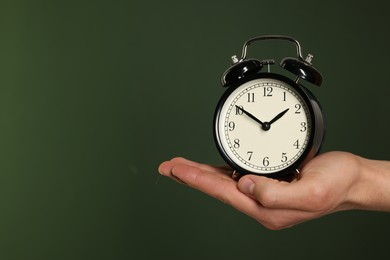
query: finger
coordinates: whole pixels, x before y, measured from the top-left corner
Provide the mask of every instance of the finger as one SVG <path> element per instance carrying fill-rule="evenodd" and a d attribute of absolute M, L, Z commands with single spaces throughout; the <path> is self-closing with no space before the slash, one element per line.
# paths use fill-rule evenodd
<path fill-rule="evenodd" d="M 199 167 L 185 164 L 176 164 L 172 169 L 171 174 L 184 182 L 191 187 L 197 189 L 214 197 L 226 203 L 230 203 L 237 194 L 242 196 L 243 195 L 237 188 L 237 183 L 232 179 L 226 176 L 225 174 L 218 171 L 209 171 Z"/>
<path fill-rule="evenodd" d="M 181 184 L 185 184 L 185 183 L 176 177 L 171 174 L 171 170 L 173 166 L 171 162 L 169 161 L 167 161 L 160 164 L 158 170 L 160 174 L 170 178 L 177 182 Z"/>
<path fill-rule="evenodd" d="M 199 163 L 180 157 L 176 157 L 169 161 L 162 163 L 159 167 L 159 172 L 164 175 L 169 176 L 172 168 L 173 167 L 177 165 L 182 164 L 199 168 L 206 171 L 217 172 L 221 173 L 230 178 L 232 173 L 232 169 L 230 167 L 226 166 L 214 166 L 206 164 Z"/>
<path fill-rule="evenodd" d="M 308 181 L 302 180 L 290 183 L 260 176 L 246 175 L 239 180 L 238 185 L 239 190 L 245 194 L 253 197 L 266 208 L 279 209 L 293 209 L 312 212 L 315 211 L 321 211 L 325 210 L 325 204 L 324 204 L 327 195 L 325 189 L 323 189 L 321 185 L 315 185 Z"/>
<path fill-rule="evenodd" d="M 233 170 L 228 166 L 225 165 L 221 166 L 217 166 L 206 164 L 200 163 L 193 161 L 187 159 L 182 157 L 177 157 L 170 160 L 176 163 L 183 163 L 192 166 L 197 167 L 204 170 L 209 171 L 214 171 L 221 172 L 228 175 L 230 177 Z"/>
<path fill-rule="evenodd" d="M 158 172 L 163 175 L 169 177 L 171 174 L 171 170 L 173 166 L 173 163 L 170 161 L 164 161 L 166 162 L 161 163 L 158 168 Z"/>
<path fill-rule="evenodd" d="M 227 173 L 232 171 L 225 167 L 221 168 L 198 163 L 182 158 L 175 158 L 170 161 L 166 161 L 159 166 L 159 172 L 165 176 L 167 176 L 186 184 L 226 203 L 236 207 L 236 205 L 245 205 L 249 203 L 252 207 L 257 207 L 256 202 L 238 190 L 237 186 L 237 182 L 228 176 Z M 245 207 L 237 207 L 243 210 Z"/>
<path fill-rule="evenodd" d="M 259 214 L 259 206 L 258 202 L 239 191 L 237 186 L 237 182 L 221 173 L 213 171 L 207 171 L 202 168 L 184 164 L 177 164 L 172 168 L 171 173 L 174 176 L 178 178 L 189 186 L 213 197 L 223 202 L 232 206 L 248 215 L 253 217 Z"/>

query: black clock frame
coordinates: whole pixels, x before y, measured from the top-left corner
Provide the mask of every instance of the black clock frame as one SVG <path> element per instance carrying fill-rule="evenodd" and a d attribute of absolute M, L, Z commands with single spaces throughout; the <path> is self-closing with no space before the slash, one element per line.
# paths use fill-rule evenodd
<path fill-rule="evenodd" d="M 283 75 L 269 72 L 267 73 L 258 73 L 251 75 L 249 75 L 235 82 L 230 86 L 229 86 L 220 99 L 216 108 L 213 119 L 214 125 L 214 140 L 221 156 L 230 167 L 241 175 L 252 174 L 274 178 L 282 178 L 293 174 L 299 172 L 305 163 L 317 155 L 319 152 L 325 136 L 325 121 L 321 106 L 317 99 L 307 88 L 300 84 Z M 279 80 L 287 84 L 297 91 L 307 105 L 311 119 L 312 125 L 312 129 L 307 146 L 306 146 L 305 150 L 297 160 L 285 169 L 277 172 L 266 174 L 261 174 L 244 169 L 235 162 L 233 158 L 230 158 L 224 149 L 221 143 L 221 137 L 218 128 L 218 124 L 220 117 L 221 110 L 226 100 L 232 93 L 236 89 L 244 83 L 260 78 L 267 78 Z"/>

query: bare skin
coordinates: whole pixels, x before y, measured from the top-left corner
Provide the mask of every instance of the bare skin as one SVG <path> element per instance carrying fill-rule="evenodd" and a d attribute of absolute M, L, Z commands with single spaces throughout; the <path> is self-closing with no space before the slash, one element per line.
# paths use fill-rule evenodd
<path fill-rule="evenodd" d="M 197 189 L 231 206 L 253 218 L 269 229 L 276 230 L 285 228 L 338 211 L 357 209 L 363 210 L 390 211 L 390 162 L 366 159 L 347 152 L 329 152 L 318 156 L 305 165 L 301 171 L 300 178 L 290 182 L 282 181 L 260 176 L 246 175 L 240 178 L 238 182 L 230 178 L 232 170 L 227 166 L 218 167 L 195 162 L 179 157 L 162 163 L 159 168 L 160 173 L 192 188 Z"/>

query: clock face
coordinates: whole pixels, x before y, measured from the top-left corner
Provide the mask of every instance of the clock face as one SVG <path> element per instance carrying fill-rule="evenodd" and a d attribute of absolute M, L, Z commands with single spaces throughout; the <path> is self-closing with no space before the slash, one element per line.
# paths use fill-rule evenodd
<path fill-rule="evenodd" d="M 313 127 L 310 111 L 305 98 L 296 89 L 285 82 L 274 78 L 258 78 L 245 83 L 238 87 L 223 100 L 219 107 L 219 111 L 217 115 L 215 129 L 220 148 L 231 163 L 247 172 L 264 175 L 280 172 L 297 163 L 308 148 Z"/>

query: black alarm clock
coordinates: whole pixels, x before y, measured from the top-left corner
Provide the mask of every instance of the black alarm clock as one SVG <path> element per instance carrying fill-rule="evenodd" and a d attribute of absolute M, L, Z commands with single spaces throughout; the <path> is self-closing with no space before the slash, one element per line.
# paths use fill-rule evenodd
<path fill-rule="evenodd" d="M 280 35 L 266 35 L 249 39 L 243 46 L 241 58 L 233 57 L 233 65 L 222 74 L 221 83 L 227 89 L 219 101 L 214 116 L 214 139 L 219 152 L 228 165 L 232 167 L 235 174 L 252 174 L 277 178 L 299 173 L 304 164 L 318 154 L 325 135 L 325 126 L 323 113 L 319 102 L 315 97 L 300 81 L 304 80 L 314 85 L 320 86 L 322 82 L 322 75 L 310 64 L 313 56 L 309 54 L 305 60 L 302 56 L 301 47 L 298 41 L 291 37 Z M 291 73 L 292 78 L 280 73 L 271 72 L 274 60 L 246 59 L 247 47 L 252 43 L 265 40 L 281 40 L 291 42 L 295 44 L 297 52 L 297 58 L 286 58 L 281 61 L 280 66 Z"/>

